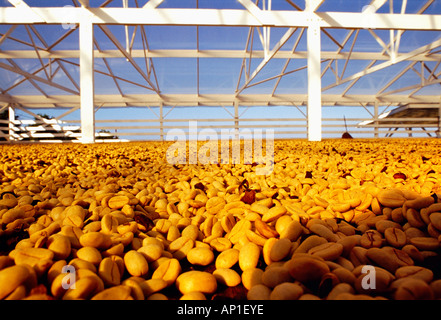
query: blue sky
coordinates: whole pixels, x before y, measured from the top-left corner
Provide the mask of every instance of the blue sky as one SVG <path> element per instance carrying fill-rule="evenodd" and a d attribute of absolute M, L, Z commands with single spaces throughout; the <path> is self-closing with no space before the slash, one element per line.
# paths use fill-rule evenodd
<path fill-rule="evenodd" d="M 197 27 L 145 26 L 149 49 L 197 49 L 196 36 L 199 32 L 199 50 L 221 49 L 244 50 L 249 29 L 237 27 Z M 162 93 L 197 93 L 197 75 L 196 70 L 198 61 L 194 58 L 153 58 L 158 83 Z M 217 58 L 213 59 L 201 58 L 199 62 L 199 72 L 200 94 L 216 93 L 229 94 L 234 93 L 238 80 L 242 59 Z M 409 62 L 403 62 L 365 77 L 352 87 L 348 94 L 369 94 L 377 92 Z M 182 119 L 231 118 L 230 114 L 221 107 L 173 108 L 166 106 L 164 112 L 168 119 Z M 294 107 L 253 107 L 241 106 L 239 112 L 245 118 L 300 118 L 304 116 Z M 96 119 L 155 119 L 160 114 L 158 109 L 139 108 L 111 109 L 101 108 L 96 114 Z M 408 31 L 403 35 L 400 46 L 400 52 L 408 52 L 440 38 L 439 32 Z M 307 92 L 306 69 L 283 77 L 276 90 L 276 94 L 303 93 Z M 370 0 L 326 0 L 318 11 L 343 11 L 360 12 Z M 323 118 L 343 117 L 350 118 L 370 118 L 371 116 L 364 108 L 355 107 L 323 107 Z M 126 60 L 122 59 L 108 59 L 109 64 L 115 74 L 146 85 L 145 81 Z M 369 51 L 380 52 L 382 48 L 367 30 L 361 29 L 353 51 Z M 112 78 L 95 73 L 95 94 L 114 94 L 118 93 Z M 280 73 L 286 61 L 285 59 L 272 59 L 253 81 L 254 83 Z M 35 27 L 49 45 L 66 32 L 61 26 L 56 25 L 48 26 L 40 25 Z M 215 8 L 244 9 L 236 0 L 198 0 L 199 8 Z M 420 77 L 410 69 L 390 90 L 419 83 Z M 0 68 L 0 89 L 7 89 L 21 77 Z M 159 8 L 183 8 L 196 6 L 196 0 L 165 0 Z M 73 5 L 71 0 L 25 0 L 31 6 L 55 6 Z M 242 93 L 271 93 L 277 80 L 271 80 L 247 89 Z M 71 35 L 53 49 L 78 49 L 78 31 L 74 31 Z M 95 36 L 101 49 L 117 49 L 99 28 L 95 26 Z M 14 61 L 23 69 L 32 72 L 42 66 L 38 60 L 16 59 Z M 30 47 L 9 39 L 0 44 L 0 50 L 30 50 Z M 119 81 L 123 94 L 152 93 L 146 89 Z M 30 83 L 24 83 L 7 93 L 13 94 L 40 94 Z M 345 74 L 350 75 L 364 69 L 370 61 L 349 61 Z M 79 84 L 79 72 L 78 67 L 67 62 L 78 63 L 78 59 L 70 59 L 62 63 L 75 80 Z M 335 51 L 339 48 L 329 37 L 322 33 L 322 51 Z M 30 38 L 24 26 L 18 26 L 10 36 L 29 42 Z M 276 44 L 287 29 L 271 28 L 271 48 Z M 125 46 L 125 31 L 123 26 L 109 26 L 112 32 Z M 408 0 L 407 13 L 415 13 L 425 1 L 417 0 Z M 58 83 L 70 88 L 75 88 L 70 81 L 59 71 L 54 78 Z M 273 9 L 282 10 L 292 10 L 292 6 L 285 1 L 273 0 Z M 342 42 L 349 30 L 327 30 L 337 41 Z M 305 66 L 306 60 L 292 59 L 287 67 L 287 71 Z M 435 0 L 426 12 L 439 14 L 441 10 L 441 0 Z M 323 87 L 336 81 L 330 69 L 322 78 Z M 287 42 L 281 50 L 291 50 L 300 30 L 298 30 Z M 34 111 L 57 116 L 67 111 L 45 109 Z M 254 33 L 253 50 L 263 50 L 257 32 Z M 95 68 L 100 71 L 107 72 L 103 59 L 95 59 Z M 389 31 L 375 30 L 376 34 L 387 43 L 389 38 Z M 300 40 L 297 51 L 306 51 L 306 31 Z M 439 84 L 421 91 L 427 94 L 439 94 Z M 138 31 L 133 49 L 143 49 L 141 35 Z M 38 83 L 49 94 L 60 94 L 60 90 Z M 340 94 L 348 84 L 324 92 Z M 394 12 L 400 12 L 402 0 L 394 0 Z M 259 64 L 262 59 L 252 59 L 250 66 L 253 71 Z M 143 57 L 134 60 L 146 71 L 145 63 Z M 79 112 L 73 112 L 66 120 L 79 119 Z M 108 7 L 121 6 L 121 0 L 114 0 Z M 389 12 L 389 3 L 386 3 L 378 12 Z M 0 34 L 5 33 L 10 26 L 0 25 Z M 34 34 L 35 45 L 45 47 Z M 295 0 L 294 3 L 303 8 L 304 0 Z M 348 51 L 352 42 L 352 37 L 342 51 Z M 17 112 L 23 120 L 30 117 L 22 112 Z M 427 62 L 428 68 L 434 68 L 437 62 Z M 5 0 L 0 0 L 0 6 L 10 6 Z M 338 67 L 340 72 L 344 64 L 344 60 L 340 60 Z M 92 6 L 104 2 L 91 0 Z M 135 6 L 135 0 L 129 0 L 129 6 Z M 147 0 L 138 0 L 139 5 L 143 5 Z M 129 33 L 131 37 L 134 28 L 130 27 Z M 153 138 L 136 136 L 136 139 Z M 233 108 L 226 108 L 233 114 Z M 0 62 L 9 63 L 4 58 Z M 43 76 L 45 72 L 40 72 L 38 76 Z M 386 108 L 381 105 L 380 112 Z M 245 81 L 242 75 L 241 85 Z M 323 69 L 327 63 L 322 63 Z M 437 73 L 441 70 L 438 65 Z M 301 111 L 306 112 L 305 106 Z"/>

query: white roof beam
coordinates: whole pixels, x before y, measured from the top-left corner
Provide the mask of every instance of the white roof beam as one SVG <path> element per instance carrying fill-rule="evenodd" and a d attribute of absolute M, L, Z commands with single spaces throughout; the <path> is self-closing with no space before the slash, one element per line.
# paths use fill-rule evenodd
<path fill-rule="evenodd" d="M 315 12 L 321 5 L 324 1 L 325 0 L 305 0 L 305 11 Z"/>
<path fill-rule="evenodd" d="M 146 9 L 154 9 L 158 7 L 164 0 L 151 0 L 149 1 L 145 4 L 143 8 Z"/>
<path fill-rule="evenodd" d="M 16 67 L 11 66 L 4 63 L 0 62 L 0 68 L 19 74 L 29 79 L 35 80 L 67 92 L 75 95 L 79 95 L 79 93 L 56 83 L 40 77 L 30 73 L 24 71 Z"/>
<path fill-rule="evenodd" d="M 270 53 L 264 59 L 255 70 L 242 87 L 242 88 L 238 90 L 237 94 L 240 94 L 257 75 L 280 49 L 289 39 L 295 32 L 298 29 L 292 28 L 290 28 L 282 37 L 279 42 L 278 42 Z"/>
<path fill-rule="evenodd" d="M 272 96 L 269 94 L 244 94 L 237 97 L 233 94 L 204 94 L 200 95 L 192 94 L 163 94 L 159 96 L 155 94 L 128 94 L 122 97 L 118 94 L 110 95 L 102 95 L 98 94 L 94 96 L 96 105 L 104 104 L 103 107 L 120 107 L 128 104 L 138 106 L 159 106 L 161 102 L 165 105 L 187 106 L 204 105 L 233 105 L 236 100 L 242 105 L 287 105 L 292 106 L 292 103 L 299 105 L 305 105 L 307 100 L 307 94 L 280 94 Z M 424 103 L 430 105 L 439 105 L 439 95 L 432 95 L 408 97 L 407 95 L 391 94 L 386 96 L 366 95 L 352 95 L 342 96 L 339 94 L 322 94 L 322 101 L 323 105 L 357 105 L 358 103 L 371 104 L 378 100 L 380 104 L 389 104 Z M 0 95 L 0 102 L 11 103 L 17 103 L 25 107 L 36 108 L 53 104 L 70 108 L 80 104 L 80 97 L 72 95 L 53 95 L 46 97 L 39 95 L 24 95 L 8 96 Z"/>
<path fill-rule="evenodd" d="M 85 8 L 89 8 L 90 7 L 89 0 L 77 0 L 80 2 L 81 6 Z"/>
<path fill-rule="evenodd" d="M 174 57 L 181 58 L 264 58 L 264 51 L 260 50 L 247 51 L 243 50 L 200 50 L 200 51 L 189 49 L 185 50 L 163 49 L 165 50 L 149 50 L 144 53 L 144 50 L 132 50 L 130 55 L 134 58 L 172 58 Z M 349 58 L 352 60 L 390 60 L 390 56 L 386 55 L 381 52 L 346 52 L 322 51 L 322 59 L 345 60 Z M 38 51 L 42 59 L 62 59 L 79 58 L 80 50 L 54 50 L 52 51 Z M 38 57 L 34 50 L 5 50 L 0 52 L 0 59 L 5 59 L 9 58 L 16 59 L 37 59 Z M 273 59 L 306 59 L 307 51 L 297 51 L 279 50 L 273 57 Z M 118 50 L 95 50 L 95 58 L 124 58 L 125 56 Z M 438 62 L 441 58 L 441 54 L 430 54 L 422 53 L 405 59 L 411 61 L 431 61 Z M 399 58 L 406 53 L 396 55 Z"/>
<path fill-rule="evenodd" d="M 115 45 L 125 57 L 132 65 L 139 74 L 144 78 L 154 91 L 155 91 L 159 94 L 158 90 L 153 84 L 149 78 L 144 72 L 138 65 L 133 58 L 122 46 L 118 40 L 110 31 L 107 26 L 103 25 L 99 26 L 102 30 L 107 36 Z"/>
<path fill-rule="evenodd" d="M 259 20 L 247 10 L 215 9 L 159 9 L 145 10 L 141 8 L 89 8 L 87 11 L 93 24 L 153 25 L 228 26 L 237 26 L 300 27 L 306 27 L 310 25 L 311 16 L 310 12 L 268 10 L 259 12 Z M 314 14 L 319 21 L 319 27 L 324 28 L 360 28 L 422 30 L 441 30 L 441 15 L 401 14 L 373 14 L 373 19 L 366 19 L 364 13 L 346 12 L 315 12 Z M 8 7 L 0 7 L 0 24 L 17 24 L 38 23 L 61 24 L 66 22 L 64 16 L 67 8 L 52 8 L 32 7 L 31 14 L 27 14 L 24 10 Z M 71 23 L 81 23 L 81 17 L 84 13 L 84 8 L 69 8 L 72 15 Z"/>
<path fill-rule="evenodd" d="M 369 7 L 370 5 L 375 10 L 374 12 L 378 11 L 387 1 L 388 0 L 374 0 L 370 3 Z"/>
<path fill-rule="evenodd" d="M 398 58 L 393 61 L 386 61 L 382 63 L 375 66 L 372 66 L 362 71 L 356 73 L 342 80 L 338 83 L 332 84 L 322 89 L 327 90 L 334 87 L 347 82 L 358 79 L 364 76 L 377 71 L 381 70 L 399 62 L 407 60 L 408 58 L 419 54 L 426 53 L 435 48 L 441 46 L 441 38 L 440 40 L 435 41 L 430 44 L 423 46 L 408 53 L 403 54 Z"/>

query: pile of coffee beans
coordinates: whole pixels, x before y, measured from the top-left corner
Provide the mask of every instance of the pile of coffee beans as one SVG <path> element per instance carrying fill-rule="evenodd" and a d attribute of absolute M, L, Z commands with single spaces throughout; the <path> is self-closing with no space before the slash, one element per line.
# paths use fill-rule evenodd
<path fill-rule="evenodd" d="M 142 142 L 83 145 L 70 144 L 0 145 L 0 299 L 136 299 L 249 299 L 300 300 L 323 299 L 441 299 L 441 265 L 440 252 L 441 230 L 441 172 L 440 141 L 433 139 L 353 140 L 311 142 L 296 140 L 275 141 L 272 168 L 265 176 L 255 171 L 269 164 L 247 163 L 169 164 L 166 156 L 170 143 Z"/>

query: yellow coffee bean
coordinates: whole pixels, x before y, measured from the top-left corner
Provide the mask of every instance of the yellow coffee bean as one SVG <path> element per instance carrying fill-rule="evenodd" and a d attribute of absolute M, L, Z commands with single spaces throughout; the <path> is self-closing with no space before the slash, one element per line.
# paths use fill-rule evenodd
<path fill-rule="evenodd" d="M 169 250 L 173 255 L 176 259 L 181 260 L 185 258 L 190 250 L 194 247 L 195 242 L 191 239 L 186 237 L 181 237 L 171 242 L 169 246 Z"/>
<path fill-rule="evenodd" d="M 4 224 L 8 224 L 18 219 L 20 219 L 25 218 L 26 214 L 24 210 L 19 208 L 15 208 L 11 209 L 2 215 L 2 223 Z M 1 201 L 6 201 L 4 200 L 0 200 Z"/>
<path fill-rule="evenodd" d="M 96 266 L 92 263 L 88 261 L 78 258 L 73 258 L 69 263 L 69 265 L 72 265 L 76 270 L 81 269 L 87 269 L 95 273 L 97 272 L 97 270 Z M 65 265 L 65 261 L 61 260 L 60 260 L 55 263 L 54 264 L 48 272 L 49 273 L 53 272 L 54 274 L 57 273 L 61 273 L 62 269 Z M 62 267 L 58 270 L 52 270 L 55 265 L 61 262 L 58 267 Z"/>
<path fill-rule="evenodd" d="M 152 275 L 152 279 L 160 279 L 166 282 L 167 285 L 172 285 L 175 281 L 181 272 L 182 269 L 178 260 L 173 258 L 172 259 L 168 259 L 159 265 L 159 267 L 154 271 Z"/>
<path fill-rule="evenodd" d="M 290 253 L 292 246 L 291 240 L 286 238 L 281 238 L 274 243 L 270 251 L 269 256 L 272 261 L 280 261 L 282 260 Z"/>
<path fill-rule="evenodd" d="M 16 265 L 28 265 L 34 268 L 37 272 L 40 275 L 50 268 L 53 263 L 54 254 L 51 250 L 43 248 L 24 248 L 22 249 L 16 249 L 10 252 L 9 256 L 13 258 Z"/>
<path fill-rule="evenodd" d="M 285 238 L 290 240 L 291 241 L 295 241 L 302 235 L 303 231 L 303 229 L 299 221 L 295 220 L 291 220 L 286 226 L 280 234 L 281 239 Z"/>
<path fill-rule="evenodd" d="M 103 281 L 105 285 L 110 286 L 116 286 L 120 285 L 121 279 L 121 273 L 119 268 L 116 262 L 109 257 L 106 257 L 100 262 L 98 270 L 98 273 L 100 277 Z"/>
<path fill-rule="evenodd" d="M 91 298 L 93 300 L 132 300 L 134 299 L 130 296 L 131 292 L 131 288 L 127 286 L 123 285 L 116 285 L 118 286 L 111 287 L 104 290 L 98 293 Z"/>
<path fill-rule="evenodd" d="M 391 207 L 393 208 L 402 206 L 407 200 L 404 196 L 404 194 L 398 189 L 385 189 L 381 191 L 377 194 L 377 198 L 381 205 L 385 206 L 386 207 Z"/>
<path fill-rule="evenodd" d="M 75 281 L 75 287 L 71 286 L 69 288 L 64 294 L 62 298 L 64 300 L 90 299 L 93 296 L 99 291 L 100 285 L 99 281 L 94 277 L 85 277 Z"/>
<path fill-rule="evenodd" d="M 77 227 L 67 226 L 63 226 L 61 229 L 60 234 L 64 235 L 65 236 L 70 240 L 72 249 L 73 248 L 79 248 L 83 245 L 81 245 L 79 240 L 82 235 L 83 235 L 83 231 L 79 228 Z"/>
<path fill-rule="evenodd" d="M 251 205 L 250 209 L 253 211 L 258 213 L 263 216 L 265 214 L 269 211 L 269 208 L 266 206 L 262 204 L 257 203 L 259 202 L 255 202 Z"/>
<path fill-rule="evenodd" d="M 179 275 L 176 281 L 176 286 L 181 293 L 184 294 L 191 292 L 197 291 L 206 294 L 211 294 L 215 292 L 217 288 L 217 282 L 215 277 L 211 273 L 200 271 L 192 270 L 194 271 L 188 271 Z"/>
<path fill-rule="evenodd" d="M 270 208 L 264 215 L 263 213 L 262 220 L 264 222 L 269 222 L 277 220 L 279 218 L 285 214 L 286 214 L 287 210 L 284 206 L 277 206 Z"/>
<path fill-rule="evenodd" d="M 193 225 L 189 225 L 183 229 L 181 233 L 182 238 L 183 237 L 186 237 L 191 239 L 194 241 L 196 241 L 199 237 L 199 230 L 197 226 Z"/>
<path fill-rule="evenodd" d="M 217 257 L 215 263 L 216 268 L 219 269 L 225 269 L 232 268 L 239 260 L 239 250 L 238 250 L 234 248 L 230 248 L 220 253 Z"/>
<path fill-rule="evenodd" d="M 82 235 L 79 239 L 80 244 L 85 247 L 86 246 L 94 247 L 100 249 L 107 249 L 112 245 L 112 241 L 109 235 L 99 232 L 90 232 Z"/>
<path fill-rule="evenodd" d="M 214 249 L 219 252 L 222 252 L 227 250 L 231 248 L 232 244 L 227 238 L 219 237 L 214 239 L 210 242 L 210 246 Z"/>
<path fill-rule="evenodd" d="M 241 269 L 243 271 L 250 268 L 255 268 L 257 265 L 259 260 L 261 248 L 260 250 L 259 246 L 252 242 L 248 242 L 240 249 L 238 262 Z"/>
<path fill-rule="evenodd" d="M 54 234 L 49 237 L 47 243 L 47 248 L 53 252 L 54 254 L 54 258 L 57 260 L 62 260 L 67 258 L 71 253 L 71 243 L 69 239 L 65 236 L 61 234 Z"/>
<path fill-rule="evenodd" d="M 279 235 L 277 231 L 272 228 L 266 223 L 258 219 L 254 222 L 257 232 L 264 237 L 267 238 L 277 237 Z"/>
<path fill-rule="evenodd" d="M 5 298 L 20 286 L 28 281 L 30 274 L 28 270 L 25 266 L 16 265 L 12 266 L 0 270 L 0 300 L 3 300 Z"/>
<path fill-rule="evenodd" d="M 147 274 L 149 270 L 149 266 L 147 261 L 144 256 L 140 253 L 134 250 L 129 250 L 124 256 L 124 261 L 126 269 L 129 273 L 133 276 L 141 277 Z"/>
<path fill-rule="evenodd" d="M 108 206 L 112 209 L 120 209 L 124 207 L 125 205 L 129 204 L 130 200 L 129 197 L 125 196 L 113 196 L 115 197 L 111 197 L 108 201 Z"/>
<path fill-rule="evenodd" d="M 194 291 L 195 292 L 190 292 L 181 296 L 180 300 L 207 300 L 204 294 L 203 293 Z"/>
<path fill-rule="evenodd" d="M 268 239 L 264 237 L 251 230 L 247 230 L 246 229 L 245 234 L 249 241 L 250 241 L 260 246 L 263 246 L 267 240 Z"/>
<path fill-rule="evenodd" d="M 227 268 L 218 268 L 212 272 L 218 282 L 229 287 L 234 287 L 240 284 L 241 282 L 241 277 L 235 270 Z"/>
<path fill-rule="evenodd" d="M 214 255 L 211 249 L 207 248 L 197 247 L 193 247 L 195 248 L 190 249 L 187 254 L 187 259 L 191 264 L 198 265 L 206 266 L 213 262 L 214 260 Z"/>
<path fill-rule="evenodd" d="M 233 215 L 234 214 L 229 213 L 225 215 L 224 215 L 221 220 L 221 225 L 224 230 L 226 233 L 230 232 L 236 223 L 236 221 Z M 228 205 L 227 203 L 226 207 Z"/>
<path fill-rule="evenodd" d="M 162 246 L 158 244 L 146 244 L 148 245 L 144 245 L 137 250 L 138 253 L 142 254 L 148 263 L 152 262 L 160 258 L 163 252 L 163 246 Z"/>
<path fill-rule="evenodd" d="M 152 278 L 139 283 L 145 297 L 148 297 L 154 293 L 162 290 L 168 286 L 169 285 L 166 281 L 162 279 Z"/>
<path fill-rule="evenodd" d="M 78 258 L 89 262 L 96 266 L 100 264 L 102 260 L 102 256 L 99 250 L 94 247 L 83 247 L 78 250 L 76 254 Z"/>

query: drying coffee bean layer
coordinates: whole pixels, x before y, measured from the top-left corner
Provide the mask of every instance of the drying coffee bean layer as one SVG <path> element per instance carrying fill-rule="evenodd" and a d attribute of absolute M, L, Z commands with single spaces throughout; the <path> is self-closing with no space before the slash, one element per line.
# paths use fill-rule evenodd
<path fill-rule="evenodd" d="M 275 141 L 274 171 L 268 175 L 256 175 L 256 170 L 265 164 L 169 164 L 166 160 L 166 152 L 171 143 L 147 142 L 83 145 L 0 145 L 0 299 L 297 299 L 439 299 L 441 295 L 441 261 L 440 257 L 441 223 L 441 172 L 440 141 L 434 139 L 378 140 Z M 364 278 L 375 274 L 375 288 Z M 75 279 L 75 289 L 70 281 Z"/>

